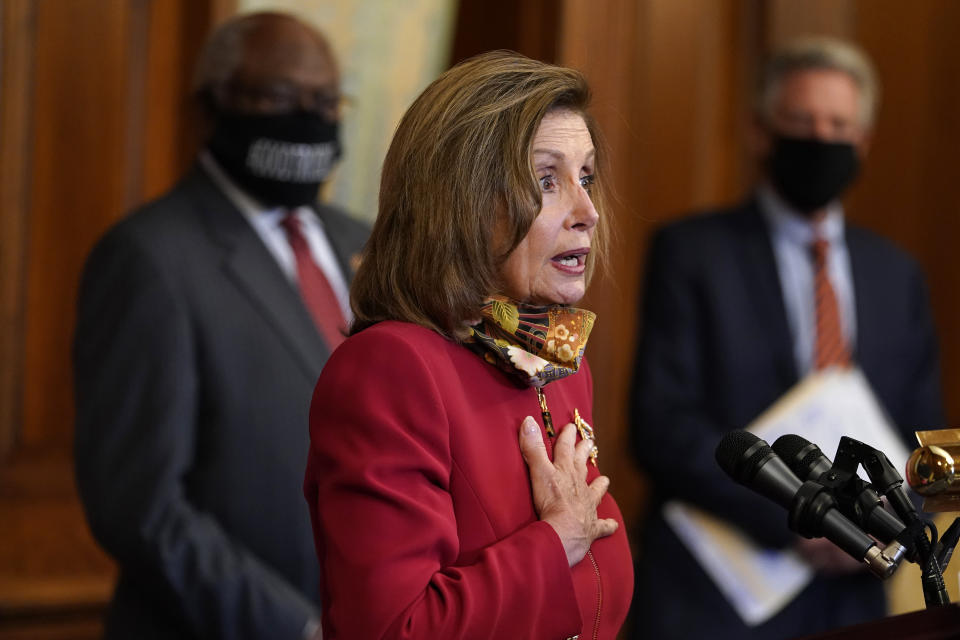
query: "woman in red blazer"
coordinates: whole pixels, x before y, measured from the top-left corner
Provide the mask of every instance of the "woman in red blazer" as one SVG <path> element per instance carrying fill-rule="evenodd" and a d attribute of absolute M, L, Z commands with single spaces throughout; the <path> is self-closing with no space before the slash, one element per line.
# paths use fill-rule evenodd
<path fill-rule="evenodd" d="M 409 638 L 614 638 L 627 613 L 632 590 L 632 565 L 621 516 L 597 465 L 602 463 L 592 428 L 592 383 L 583 352 L 595 316 L 575 307 L 604 248 L 603 182 L 594 176 L 601 160 L 594 124 L 586 112 L 590 92 L 580 73 L 497 51 L 467 61 L 440 76 L 410 107 L 398 128 L 383 167 L 379 214 L 351 291 L 355 318 L 350 337 L 333 353 L 316 386 L 310 414 L 311 443 L 305 483 L 321 570 L 324 639 Z"/>

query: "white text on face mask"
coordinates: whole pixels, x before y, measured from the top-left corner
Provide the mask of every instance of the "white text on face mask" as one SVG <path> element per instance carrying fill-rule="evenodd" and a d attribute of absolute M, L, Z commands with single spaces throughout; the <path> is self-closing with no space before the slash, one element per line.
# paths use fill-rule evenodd
<path fill-rule="evenodd" d="M 304 183 L 323 182 L 336 159 L 336 145 L 332 143 L 307 144 L 286 142 L 264 138 L 260 138 L 251 145 L 245 163 L 254 176 L 287 182 Z"/>

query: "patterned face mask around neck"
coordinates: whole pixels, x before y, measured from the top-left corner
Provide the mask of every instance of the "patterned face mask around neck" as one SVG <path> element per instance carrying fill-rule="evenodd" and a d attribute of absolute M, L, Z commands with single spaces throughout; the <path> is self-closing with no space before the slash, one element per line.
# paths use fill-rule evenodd
<path fill-rule="evenodd" d="M 464 342 L 466 346 L 524 386 L 541 387 L 550 382 L 576 373 L 580 367 L 587 341 L 596 319 L 594 312 L 567 306 L 540 306 L 530 305 L 499 297 L 486 300 L 481 309 L 481 321 L 469 327 L 469 335 Z"/>

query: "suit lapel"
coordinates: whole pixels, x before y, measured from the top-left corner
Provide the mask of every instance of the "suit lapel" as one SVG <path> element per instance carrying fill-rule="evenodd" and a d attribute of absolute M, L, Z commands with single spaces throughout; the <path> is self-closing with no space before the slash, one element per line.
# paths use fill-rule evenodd
<path fill-rule="evenodd" d="M 798 378 L 791 337 L 787 320 L 779 274 L 767 226 L 756 202 L 751 200 L 734 222 L 740 226 L 739 233 L 733 234 L 743 242 L 740 253 L 744 280 L 747 284 L 755 310 L 764 334 L 764 343 L 770 349 L 776 370 L 785 388 L 792 386 Z"/>
<path fill-rule="evenodd" d="M 348 230 L 337 218 L 336 214 L 328 207 L 317 204 L 314 209 L 323 226 L 324 231 L 332 247 L 343 275 L 348 284 L 352 281 L 353 275 L 356 270 L 356 262 L 360 257 L 354 250 L 357 244 L 356 239 L 352 237 Z"/>
<path fill-rule="evenodd" d="M 287 279 L 256 233 L 243 216 L 220 192 L 201 170 L 197 168 L 190 185 L 195 191 L 199 203 L 198 214 L 204 221 L 212 240 L 222 248 L 223 268 L 227 276 L 280 337 L 311 382 L 316 380 L 329 354 L 329 349 L 321 338 L 298 293 Z"/>
<path fill-rule="evenodd" d="M 860 233 L 855 229 L 845 226 L 845 239 L 849 256 L 856 317 L 855 343 L 852 347 L 854 361 L 863 369 L 869 379 L 872 365 L 867 354 L 878 352 L 873 347 L 877 340 L 884 339 L 882 334 L 874 332 L 879 326 L 885 326 L 883 322 L 876 322 L 877 318 L 884 318 L 883 309 L 878 308 L 877 302 L 882 293 L 874 287 L 875 278 L 870 278 L 870 269 Z"/>

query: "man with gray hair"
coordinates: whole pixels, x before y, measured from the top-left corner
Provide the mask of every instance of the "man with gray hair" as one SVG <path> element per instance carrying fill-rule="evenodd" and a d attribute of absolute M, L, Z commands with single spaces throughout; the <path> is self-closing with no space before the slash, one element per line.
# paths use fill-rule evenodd
<path fill-rule="evenodd" d="M 89 257 L 81 284 L 74 349 L 76 416 L 75 461 L 79 492 L 94 536 L 119 565 L 119 580 L 106 619 L 106 638 L 217 638 L 298 640 L 319 637 L 318 568 L 302 485 L 308 446 L 308 410 L 316 380 L 331 351 L 342 341 L 350 313 L 346 288 L 368 230 L 337 209 L 317 203 L 318 191 L 339 155 L 338 125 L 339 81 L 336 63 L 324 37 L 297 19 L 279 13 L 255 13 L 234 18 L 215 30 L 200 56 L 194 92 L 208 120 L 207 142 L 196 164 L 170 192 L 139 209 L 106 233 Z"/>
<path fill-rule="evenodd" d="M 762 178 L 747 202 L 732 209 L 706 213 L 666 225 L 655 233 L 648 254 L 639 347 L 634 378 L 632 440 L 635 457 L 651 481 L 653 496 L 637 568 L 634 618 L 637 638 L 783 639 L 841 627 L 886 615 L 883 584 L 828 540 L 799 538 L 788 530 L 783 508 L 735 484 L 714 461 L 714 452 L 724 433 L 745 427 L 807 374 L 831 367 L 858 366 L 907 444 L 915 427 L 943 425 L 937 344 L 923 278 L 917 263 L 886 240 L 846 222 L 840 198 L 855 177 L 868 149 L 877 100 L 876 76 L 864 53 L 848 43 L 826 38 L 804 38 L 777 49 L 766 68 L 757 102 L 754 149 Z M 760 547 L 779 550 L 793 547 L 816 572 L 813 581 L 771 618 L 751 626 L 742 619 L 667 524 L 660 506 L 677 498 L 740 528 Z"/>

